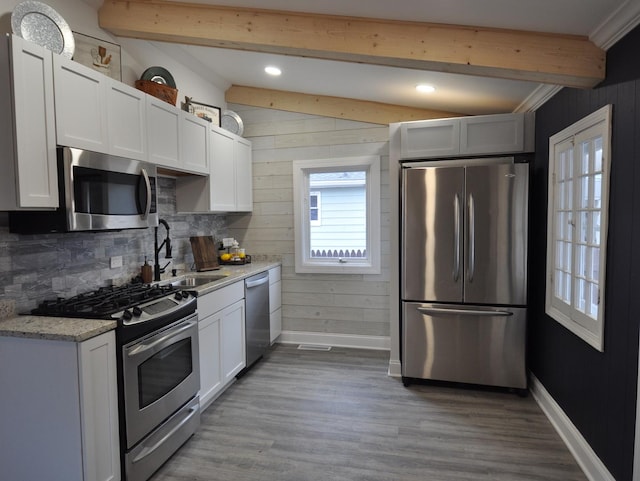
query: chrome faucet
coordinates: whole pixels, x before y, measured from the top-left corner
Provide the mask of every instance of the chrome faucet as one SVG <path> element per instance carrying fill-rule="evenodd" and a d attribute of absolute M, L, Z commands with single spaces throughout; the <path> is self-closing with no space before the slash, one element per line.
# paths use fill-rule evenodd
<path fill-rule="evenodd" d="M 159 246 L 158 243 L 158 227 L 155 227 L 155 234 L 154 253 L 155 257 L 154 270 L 154 281 L 160 281 L 160 274 L 163 273 L 171 261 L 167 262 L 167 263 L 164 267 L 160 267 L 159 262 L 159 253 L 162 248 L 165 247 L 165 259 L 172 259 L 171 251 L 172 251 L 171 245 L 171 241 L 169 236 L 170 228 L 167 222 L 163 219 L 159 219 L 159 224 L 165 225 L 166 233 L 166 237 Z"/>

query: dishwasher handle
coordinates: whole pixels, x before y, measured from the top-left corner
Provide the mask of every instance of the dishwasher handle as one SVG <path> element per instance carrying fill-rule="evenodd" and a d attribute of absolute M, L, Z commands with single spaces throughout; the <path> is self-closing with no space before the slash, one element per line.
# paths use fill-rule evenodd
<path fill-rule="evenodd" d="M 261 277 L 255 276 L 251 278 L 245 280 L 245 286 L 247 289 L 259 286 L 269 281 L 269 277 L 268 272 Z"/>

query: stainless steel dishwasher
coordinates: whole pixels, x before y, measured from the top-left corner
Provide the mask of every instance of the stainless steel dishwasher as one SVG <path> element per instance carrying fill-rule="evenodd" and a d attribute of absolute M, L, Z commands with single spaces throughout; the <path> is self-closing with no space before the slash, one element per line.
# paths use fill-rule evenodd
<path fill-rule="evenodd" d="M 255 362 L 261 358 L 268 348 L 270 344 L 270 319 L 269 296 L 269 277 L 268 271 L 263 272 L 245 279 L 245 308 L 246 358 L 246 367 L 240 374 L 244 374 Z"/>

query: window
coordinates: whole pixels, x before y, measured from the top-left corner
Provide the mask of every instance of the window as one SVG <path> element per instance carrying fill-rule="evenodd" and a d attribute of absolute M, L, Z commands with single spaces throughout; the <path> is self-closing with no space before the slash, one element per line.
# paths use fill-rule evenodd
<path fill-rule="evenodd" d="M 549 151 L 549 184 L 546 313 L 598 350 L 603 351 L 604 313 L 604 298 L 610 157 L 610 126 L 611 106 L 606 106 L 550 138 Z"/>
<path fill-rule="evenodd" d="M 293 162 L 295 241 L 295 268 L 298 273 L 380 273 L 380 161 L 378 156 L 295 161 Z"/>
<path fill-rule="evenodd" d="M 315 192 L 310 192 L 309 197 L 309 217 L 311 226 L 321 226 L 321 192 L 317 191 Z"/>

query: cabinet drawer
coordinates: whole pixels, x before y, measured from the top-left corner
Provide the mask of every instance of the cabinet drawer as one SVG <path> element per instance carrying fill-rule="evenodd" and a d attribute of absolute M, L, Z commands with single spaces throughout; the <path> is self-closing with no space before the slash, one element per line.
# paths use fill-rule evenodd
<path fill-rule="evenodd" d="M 244 298 L 244 281 L 240 281 L 224 287 L 202 296 L 198 297 L 198 311 L 199 319 L 203 319 L 212 314 Z"/>

